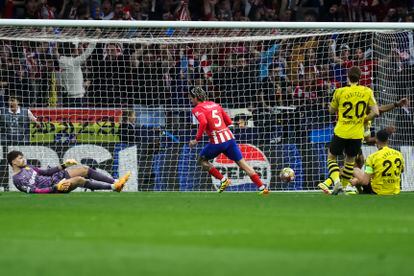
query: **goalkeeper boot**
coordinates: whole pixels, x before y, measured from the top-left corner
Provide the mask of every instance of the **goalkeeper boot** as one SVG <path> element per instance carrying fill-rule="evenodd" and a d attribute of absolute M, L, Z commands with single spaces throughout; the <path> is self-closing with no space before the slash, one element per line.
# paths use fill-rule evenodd
<path fill-rule="evenodd" d="M 114 183 L 114 191 L 119 192 L 121 192 L 129 178 L 131 174 L 131 172 L 127 172 L 127 173 Z"/>
<path fill-rule="evenodd" d="M 325 183 L 322 182 L 318 184 L 318 186 L 325 194 L 330 195 L 331 193 L 330 189 L 329 188 Z"/>
<path fill-rule="evenodd" d="M 221 184 L 219 189 L 218 190 L 219 193 L 221 193 L 231 184 L 231 180 L 227 178 L 225 180 L 221 181 Z"/>

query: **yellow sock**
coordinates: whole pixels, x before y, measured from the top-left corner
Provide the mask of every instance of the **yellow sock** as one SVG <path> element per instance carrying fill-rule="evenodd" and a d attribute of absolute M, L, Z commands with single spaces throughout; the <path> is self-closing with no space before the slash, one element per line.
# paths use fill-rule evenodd
<path fill-rule="evenodd" d="M 341 182 L 344 188 L 348 185 L 350 184 L 350 180 L 352 179 L 353 175 L 354 168 L 355 162 L 345 162 L 344 169 L 343 167 L 342 174 L 342 178 Z"/>
<path fill-rule="evenodd" d="M 329 177 L 324 183 L 329 186 L 336 182 L 340 180 L 340 170 L 336 160 L 334 160 L 328 159 L 328 165 Z M 331 179 L 330 180 L 330 181 L 327 180 Z"/>

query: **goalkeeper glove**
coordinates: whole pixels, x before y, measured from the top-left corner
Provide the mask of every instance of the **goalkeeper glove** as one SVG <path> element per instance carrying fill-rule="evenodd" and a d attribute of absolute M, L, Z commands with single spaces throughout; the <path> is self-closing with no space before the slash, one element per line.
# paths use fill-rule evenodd
<path fill-rule="evenodd" d="M 68 159 L 60 166 L 64 169 L 71 166 L 76 165 L 78 165 L 78 162 L 74 159 Z"/>
<path fill-rule="evenodd" d="M 68 190 L 70 187 L 70 183 L 65 181 L 62 181 L 56 185 L 56 189 L 60 192 L 64 192 L 68 191 Z"/>

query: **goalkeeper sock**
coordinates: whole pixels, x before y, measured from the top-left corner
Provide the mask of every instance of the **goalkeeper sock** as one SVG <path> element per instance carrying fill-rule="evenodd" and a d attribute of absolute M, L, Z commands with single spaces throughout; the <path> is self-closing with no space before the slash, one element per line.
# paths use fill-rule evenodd
<path fill-rule="evenodd" d="M 342 184 L 344 188 L 348 185 L 350 184 L 350 180 L 352 179 L 353 175 L 354 168 L 355 162 L 345 162 L 344 169 L 343 167 L 342 174 Z"/>
<path fill-rule="evenodd" d="M 207 172 L 211 175 L 217 179 L 221 181 L 224 180 L 224 176 L 214 167 L 213 167 Z"/>
<path fill-rule="evenodd" d="M 262 182 L 258 174 L 257 173 L 252 175 L 251 174 L 250 178 L 253 182 L 259 189 L 259 190 L 263 190 L 265 187 Z"/>
<path fill-rule="evenodd" d="M 329 186 L 336 182 L 340 180 L 340 170 L 338 164 L 336 160 L 329 160 L 328 158 L 328 165 L 329 177 L 324 183 L 328 186 Z"/>
<path fill-rule="evenodd" d="M 104 182 L 111 184 L 112 184 L 116 181 L 111 177 L 109 177 L 97 171 L 90 168 L 88 170 L 87 178 L 99 181 Z"/>
<path fill-rule="evenodd" d="M 114 189 L 114 184 L 108 184 L 108 183 L 91 180 L 87 180 L 84 185 L 83 187 L 92 190 L 109 190 Z"/>

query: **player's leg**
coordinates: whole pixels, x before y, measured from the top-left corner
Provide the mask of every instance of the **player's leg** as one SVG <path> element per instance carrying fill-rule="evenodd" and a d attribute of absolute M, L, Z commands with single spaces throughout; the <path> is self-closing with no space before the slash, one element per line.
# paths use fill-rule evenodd
<path fill-rule="evenodd" d="M 222 175 L 220 171 L 212 165 L 209 161 L 210 159 L 204 155 L 200 155 L 198 158 L 198 163 L 202 168 L 205 172 L 206 171 L 215 178 L 219 180 L 220 180 L 220 186 L 218 190 L 218 192 L 222 192 L 232 183 L 229 179 Z"/>
<path fill-rule="evenodd" d="M 342 171 L 341 179 L 342 187 L 346 189 L 347 191 L 348 187 L 353 187 L 351 184 L 351 180 L 354 174 L 354 172 L 355 162 L 356 158 L 361 151 L 362 141 L 359 139 L 349 139 L 344 150 L 345 152 L 345 160 L 344 167 Z M 349 190 L 351 194 L 355 194 L 355 190 L 356 189 L 352 188 Z"/>
<path fill-rule="evenodd" d="M 117 187 L 117 183 L 111 184 L 109 184 L 105 182 L 96 181 L 96 180 L 87 179 L 81 176 L 77 176 L 70 178 L 61 180 L 57 185 L 56 183 L 55 189 L 59 192 L 63 193 L 67 193 L 72 191 L 77 188 L 80 187 L 86 188 L 92 190 L 111 190 L 119 192 L 122 190 Z"/>
<path fill-rule="evenodd" d="M 224 176 L 208 161 L 213 159 L 219 155 L 222 151 L 222 146 L 221 144 L 217 144 L 217 145 L 209 143 L 204 147 L 200 153 L 197 161 L 204 171 L 206 171 L 211 175 L 220 181 L 224 179 Z"/>
<path fill-rule="evenodd" d="M 356 187 L 357 187 L 360 194 L 375 194 L 375 193 L 372 189 L 372 187 L 370 181 L 370 177 L 361 169 L 355 166 L 354 171 L 353 177 L 351 180 L 351 184 Z"/>
<path fill-rule="evenodd" d="M 108 190 L 112 189 L 115 191 L 120 192 L 123 188 L 130 177 L 131 173 L 129 172 L 116 181 L 111 177 L 107 176 L 103 174 L 86 166 L 81 165 L 75 166 L 67 168 L 66 171 L 69 177 L 67 178 L 81 177 L 86 178 L 87 184 L 83 187 L 93 190 Z"/>
<path fill-rule="evenodd" d="M 353 177 L 350 181 L 353 186 L 362 185 L 363 185 L 364 175 L 365 174 L 361 168 L 355 167 L 353 173 Z"/>
<path fill-rule="evenodd" d="M 252 181 L 258 188 L 261 194 L 267 194 L 270 192 L 269 191 L 265 185 L 264 185 L 256 171 L 246 162 L 244 158 L 242 158 L 242 159 L 236 162 L 239 167 L 245 171 Z"/>
<path fill-rule="evenodd" d="M 268 189 L 266 187 L 262 182 L 259 176 L 255 170 L 247 163 L 243 157 L 239 147 L 238 146 L 235 140 L 230 140 L 227 148 L 225 150 L 224 154 L 230 159 L 236 162 L 239 167 L 248 175 L 254 184 L 258 187 L 260 191 L 266 194 L 268 193 Z"/>
<path fill-rule="evenodd" d="M 95 170 L 83 165 L 79 165 L 75 166 L 69 167 L 66 170 L 68 173 L 70 177 L 72 177 L 81 176 L 86 178 L 95 180 L 106 183 L 113 184 L 116 180 L 111 177 L 107 176 Z"/>
<path fill-rule="evenodd" d="M 337 156 L 342 154 L 344 147 L 344 143 L 343 139 L 335 135 L 334 135 L 331 142 L 330 146 L 328 150 L 327 162 L 327 166 L 329 175 L 327 179 L 321 183 L 318 184 L 318 187 L 326 194 L 332 194 L 329 187 L 334 184 L 340 183 L 340 170 L 339 166 L 337 162 Z"/>

